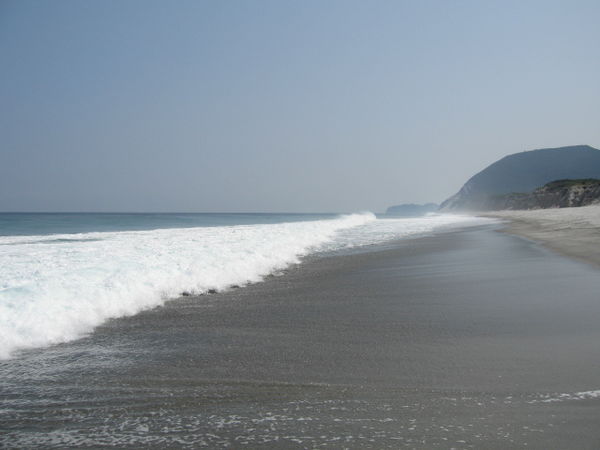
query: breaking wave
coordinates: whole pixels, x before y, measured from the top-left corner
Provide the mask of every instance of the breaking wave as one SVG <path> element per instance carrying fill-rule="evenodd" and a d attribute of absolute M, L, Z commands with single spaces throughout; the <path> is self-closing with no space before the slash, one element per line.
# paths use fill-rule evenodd
<path fill-rule="evenodd" d="M 409 234 L 429 231 L 441 225 L 462 220 L 456 218 L 379 220 L 371 212 L 341 216 L 334 219 L 270 224 L 164 229 L 143 231 L 100 232 L 43 236 L 0 236 L 0 358 L 8 358 L 15 350 L 44 346 L 76 339 L 89 332 L 108 319 L 131 315 L 159 305 L 185 291 L 198 294 L 261 281 L 267 275 L 299 262 L 301 257 L 318 250 L 332 250 L 368 244 Z"/>

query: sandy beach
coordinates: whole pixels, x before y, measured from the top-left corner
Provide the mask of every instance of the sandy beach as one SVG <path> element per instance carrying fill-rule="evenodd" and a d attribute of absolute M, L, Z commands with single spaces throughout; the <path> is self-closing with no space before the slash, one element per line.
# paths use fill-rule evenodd
<path fill-rule="evenodd" d="M 550 248 L 565 255 L 585 261 L 600 268 L 600 205 L 594 205 L 585 207 L 511 211 L 497 211 L 484 216 L 499 218 L 507 221 L 505 231 L 540 242 Z"/>
<path fill-rule="evenodd" d="M 600 68 L 600 1 L 320 1 L 0 0 L 0 360 L 0 450 L 145 449 L 600 450 Z"/>
<path fill-rule="evenodd" d="M 213 295 L 182 298 L 132 317 L 112 320 L 84 339 L 22 354 L 0 364 L 0 389 L 2 396 L 0 445 L 7 448 L 64 447 L 74 446 L 260 448 L 559 448 L 596 449 L 600 444 L 597 422 L 600 405 L 600 302 L 600 278 L 595 268 L 557 255 L 529 241 L 496 231 L 499 226 L 485 226 L 396 242 L 390 247 L 352 254 L 313 259 L 258 284 Z"/>

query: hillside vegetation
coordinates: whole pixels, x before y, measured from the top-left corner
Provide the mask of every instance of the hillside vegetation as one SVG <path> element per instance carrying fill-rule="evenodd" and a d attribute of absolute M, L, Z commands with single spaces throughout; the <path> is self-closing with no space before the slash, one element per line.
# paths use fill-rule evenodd
<path fill-rule="evenodd" d="M 485 210 L 516 210 L 550 208 L 576 207 L 596 204 L 600 203 L 600 179 L 569 180 L 559 180 L 548 183 L 530 193 L 516 193 L 490 197 L 488 202 L 485 206 Z"/>

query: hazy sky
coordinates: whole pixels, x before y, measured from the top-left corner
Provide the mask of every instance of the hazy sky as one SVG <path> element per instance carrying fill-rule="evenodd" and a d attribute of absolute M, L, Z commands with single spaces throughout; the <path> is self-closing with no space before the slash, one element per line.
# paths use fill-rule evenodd
<path fill-rule="evenodd" d="M 382 211 L 389 205 L 407 202 L 440 202 L 460 188 L 467 178 L 504 155 L 529 149 L 586 143 L 600 149 L 600 1 L 330 1 L 54 1 L 0 0 L 0 211 Z"/>

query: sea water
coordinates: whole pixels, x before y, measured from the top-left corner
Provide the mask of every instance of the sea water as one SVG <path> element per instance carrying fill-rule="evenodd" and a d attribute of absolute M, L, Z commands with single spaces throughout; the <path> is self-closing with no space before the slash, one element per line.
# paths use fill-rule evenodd
<path fill-rule="evenodd" d="M 0 214 L 0 358 L 8 358 L 17 350 L 50 345 L 75 339 L 84 335 L 108 319 L 130 315 L 157 306 L 184 293 L 199 294 L 259 282 L 266 276 L 299 262 L 308 255 L 352 250 L 401 238 L 435 232 L 453 226 L 475 225 L 484 220 L 466 216 L 434 215 L 418 218 L 379 218 L 369 212 L 346 215 L 320 214 Z"/>

